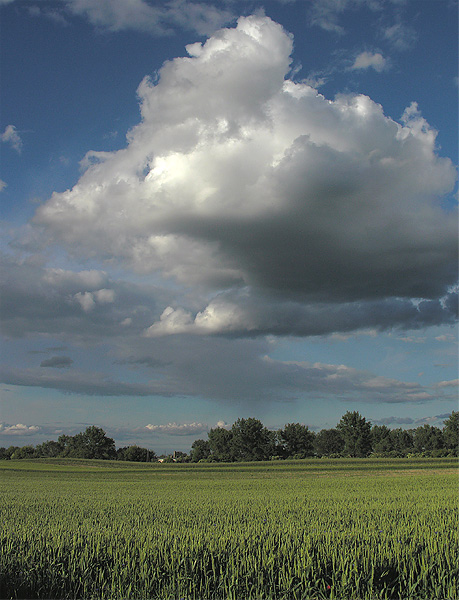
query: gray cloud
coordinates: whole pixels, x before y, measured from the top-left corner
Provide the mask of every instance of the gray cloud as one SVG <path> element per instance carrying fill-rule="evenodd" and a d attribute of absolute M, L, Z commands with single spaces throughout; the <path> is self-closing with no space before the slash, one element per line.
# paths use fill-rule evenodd
<path fill-rule="evenodd" d="M 443 422 L 451 415 L 451 412 L 432 416 L 428 416 L 420 418 L 415 419 L 410 417 L 397 417 L 393 416 L 380 419 L 371 419 L 374 424 L 391 426 L 396 427 L 399 425 L 412 425 L 413 428 L 427 424 L 434 425 L 441 428 L 443 426 Z"/>
<path fill-rule="evenodd" d="M 1 317 L 3 334 L 12 337 L 22 337 L 26 335 L 43 333 L 96 342 L 106 338 L 138 334 L 155 319 L 159 317 L 160 311 L 156 307 L 156 301 L 162 302 L 171 295 L 160 288 L 149 285 L 141 285 L 126 281 L 114 281 L 103 271 L 92 270 L 80 271 L 46 268 L 32 261 L 25 261 L 9 256 L 3 256 L 1 265 L 2 291 Z M 66 348 L 48 348 L 49 352 Z"/>
<path fill-rule="evenodd" d="M 1 375 L 3 383 L 10 385 L 34 386 L 59 390 L 66 393 L 107 396 L 171 396 L 196 397 L 237 402 L 269 403 L 281 397 L 287 400 L 315 400 L 332 396 L 338 399 L 375 403 L 423 403 L 441 398 L 447 400 L 454 397 L 455 390 L 449 386 L 423 386 L 417 383 L 401 381 L 379 376 L 373 373 L 346 366 L 307 362 L 273 360 L 267 356 L 272 349 L 271 343 L 263 339 L 228 339 L 219 337 L 183 336 L 178 335 L 164 338 L 119 339 L 111 351 L 127 369 L 135 369 L 137 378 L 145 383 L 131 384 L 129 372 L 120 371 L 114 379 L 101 373 L 85 373 L 75 370 L 54 370 L 50 375 L 47 369 L 3 369 Z"/>
<path fill-rule="evenodd" d="M 410 425 L 416 422 L 414 419 L 409 417 L 396 417 L 393 416 L 380 419 L 373 419 L 371 423 L 378 425 L 394 426 L 403 425 Z"/>
<path fill-rule="evenodd" d="M 128 368 L 137 369 L 136 378 L 141 378 L 145 383 L 132 383 L 120 372 L 114 380 L 102 373 L 60 369 L 53 370 L 38 368 L 20 369 L 4 367 L 0 374 L 2 382 L 7 385 L 30 386 L 60 390 L 65 393 L 106 396 L 179 396 L 262 403 L 274 401 L 280 396 L 288 400 L 302 399 L 311 400 L 333 396 L 338 399 L 382 403 L 421 403 L 440 398 L 448 399 L 454 396 L 454 389 L 448 385 L 429 387 L 379 376 L 373 373 L 342 365 L 274 360 L 268 357 L 271 346 L 269 341 L 260 339 L 233 339 L 193 336 L 185 338 L 179 335 L 164 338 L 120 339 L 112 349 L 118 356 L 118 360 Z"/>
<path fill-rule="evenodd" d="M 69 357 L 65 356 L 55 356 L 48 359 L 43 360 L 40 365 L 40 367 L 63 368 L 69 368 L 73 364 L 73 360 Z"/>
<path fill-rule="evenodd" d="M 171 395 L 170 391 L 166 388 L 153 382 L 149 384 L 139 384 L 113 380 L 102 373 L 93 373 L 74 371 L 52 374 L 45 373 L 40 369 L 22 369 L 3 367 L 0 370 L 1 381 L 6 384 L 30 387 L 40 387 L 46 389 L 53 389 L 68 393 L 73 393 L 85 395 L 116 396 L 138 396 Z"/>
<path fill-rule="evenodd" d="M 252 336 L 269 334 L 280 335 L 315 336 L 337 332 L 348 332 L 370 328 L 375 328 L 382 331 L 393 328 L 419 329 L 424 327 L 455 322 L 457 318 L 457 293 L 452 292 L 442 299 L 417 302 L 408 299 L 394 298 L 362 302 L 324 303 L 303 303 L 285 300 L 281 298 L 256 295 L 247 290 L 234 293 L 228 293 L 217 296 L 201 311 L 194 315 L 180 308 L 174 309 L 170 307 L 164 311 L 159 320 L 149 327 L 144 333 L 148 338 L 180 333 L 205 334 L 218 334 L 238 336 L 248 335 Z"/>

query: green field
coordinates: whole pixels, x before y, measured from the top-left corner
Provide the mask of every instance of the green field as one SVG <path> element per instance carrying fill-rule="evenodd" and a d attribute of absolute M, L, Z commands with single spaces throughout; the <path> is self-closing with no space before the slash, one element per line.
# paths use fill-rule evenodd
<path fill-rule="evenodd" d="M 379 598 L 458 599 L 458 479 L 456 459 L 328 460 L 280 461 L 268 463 L 225 464 L 157 464 L 45 459 L 33 461 L 0 461 L 1 522 L 0 598 L 249 599 L 374 599 Z"/>

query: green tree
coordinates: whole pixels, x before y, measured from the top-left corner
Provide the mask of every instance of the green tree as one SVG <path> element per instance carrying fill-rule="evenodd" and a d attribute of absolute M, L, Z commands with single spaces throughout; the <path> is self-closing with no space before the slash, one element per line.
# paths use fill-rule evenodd
<path fill-rule="evenodd" d="M 146 448 L 140 447 L 136 445 L 132 445 L 123 448 L 119 448 L 116 453 L 117 460 L 131 461 L 136 462 L 153 462 L 157 460 L 155 452 Z"/>
<path fill-rule="evenodd" d="M 369 422 L 356 411 L 352 412 L 348 411 L 343 416 L 337 426 L 338 431 L 340 432 L 344 440 L 344 454 L 351 457 L 365 457 L 369 455 L 372 448 L 371 427 L 371 423 Z"/>
<path fill-rule="evenodd" d="M 35 448 L 31 445 L 27 445 L 22 447 L 17 448 L 11 456 L 11 459 L 21 459 L 34 458 L 35 454 Z"/>
<path fill-rule="evenodd" d="M 190 458 L 186 452 L 178 451 L 174 451 L 173 456 L 174 461 L 180 463 L 186 463 L 190 461 Z"/>
<path fill-rule="evenodd" d="M 426 424 L 422 425 L 414 430 L 414 448 L 416 452 L 429 454 L 433 451 L 442 449 L 444 445 L 442 432 L 439 428 Z"/>
<path fill-rule="evenodd" d="M 63 449 L 62 445 L 58 443 L 60 442 L 50 440 L 52 441 L 46 441 L 36 447 L 36 453 L 35 451 L 37 457 L 47 457 L 45 458 L 51 457 L 53 458 L 61 456 Z"/>
<path fill-rule="evenodd" d="M 287 458 L 294 457 L 301 458 L 305 458 L 314 454 L 314 434 L 310 431 L 308 427 L 299 423 L 287 423 L 282 430 L 281 428 L 277 433 L 280 444 L 281 455 Z"/>
<path fill-rule="evenodd" d="M 78 457 L 78 450 L 77 445 L 75 440 L 76 436 L 71 436 L 63 434 L 58 437 L 58 443 L 61 448 L 60 456 L 65 457 Z"/>
<path fill-rule="evenodd" d="M 394 449 L 394 447 L 391 436 L 391 430 L 385 425 L 374 425 L 371 429 L 372 448 L 374 452 L 379 454 L 384 453 L 392 452 Z"/>
<path fill-rule="evenodd" d="M 405 430 L 398 428 L 391 430 L 390 435 L 391 440 L 393 449 L 397 456 L 406 456 L 413 451 L 414 447 L 413 440 L 413 430 Z"/>
<path fill-rule="evenodd" d="M 205 460 L 209 458 L 211 454 L 211 449 L 210 444 L 208 440 L 199 439 L 194 441 L 191 447 L 191 458 L 192 462 L 198 462 L 201 460 Z"/>
<path fill-rule="evenodd" d="M 215 461 L 222 462 L 230 462 L 234 460 L 234 456 L 232 446 L 232 441 L 233 435 L 232 431 L 219 427 L 208 430 L 208 440 L 211 452 L 211 456 Z"/>
<path fill-rule="evenodd" d="M 100 459 L 116 459 L 116 454 L 115 443 L 113 439 L 107 437 L 104 430 L 95 426 L 90 426 L 85 431 L 73 436 L 67 436 L 63 435 L 58 438 L 58 442 L 63 446 L 63 456 L 75 458 Z"/>
<path fill-rule="evenodd" d="M 459 456 L 459 411 L 453 411 L 448 419 L 444 420 L 443 434 L 443 438 L 445 446 L 448 450 L 452 451 L 455 455 Z"/>
<path fill-rule="evenodd" d="M 6 451 L 7 456 L 11 459 L 13 455 L 16 451 L 20 449 L 20 447 L 16 446 L 11 446 L 7 448 Z"/>
<path fill-rule="evenodd" d="M 317 433 L 314 441 L 315 451 L 318 456 L 323 456 L 340 455 L 344 448 L 344 440 L 340 432 L 336 428 L 324 429 Z"/>
<path fill-rule="evenodd" d="M 268 460 L 275 453 L 275 436 L 274 432 L 270 432 L 258 419 L 251 418 L 239 419 L 232 425 L 232 446 L 235 459 L 242 461 L 251 461 Z"/>

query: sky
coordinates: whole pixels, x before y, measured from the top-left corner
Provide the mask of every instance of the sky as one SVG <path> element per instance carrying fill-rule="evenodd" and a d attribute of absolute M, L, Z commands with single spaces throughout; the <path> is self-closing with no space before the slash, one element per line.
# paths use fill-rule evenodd
<path fill-rule="evenodd" d="M 272 430 L 297 421 L 317 430 L 334 427 L 346 411 L 358 411 L 371 423 L 411 429 L 427 422 L 438 427 L 458 405 L 457 319 L 458 9 L 457 0 L 169 0 L 0 0 L 1 56 L 0 172 L 2 284 L 2 350 L 0 416 L 0 446 L 35 444 L 97 424 L 121 446 L 138 443 L 159 453 L 186 450 L 212 427 L 230 425 L 239 418 L 255 417 Z"/>

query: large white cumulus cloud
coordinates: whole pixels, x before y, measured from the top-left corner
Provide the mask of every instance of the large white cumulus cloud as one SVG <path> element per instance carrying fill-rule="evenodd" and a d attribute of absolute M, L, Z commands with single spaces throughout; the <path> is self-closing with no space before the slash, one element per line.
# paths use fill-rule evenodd
<path fill-rule="evenodd" d="M 260 314 L 269 305 L 266 319 L 258 315 L 254 331 L 295 333 L 295 320 L 290 312 L 291 325 L 282 324 L 282 306 L 291 301 L 307 307 L 301 318 L 313 320 L 314 306 L 326 307 L 339 302 L 351 307 L 353 327 L 374 325 L 379 312 L 385 326 L 392 324 L 389 314 L 394 306 L 394 324 L 402 324 L 403 303 L 412 298 L 434 301 L 437 312 L 450 305 L 441 299 L 456 279 L 457 234 L 455 216 L 442 210 L 439 199 L 452 190 L 457 175 L 450 161 L 436 154 L 435 133 L 421 115 L 415 102 L 407 108 L 400 124 L 385 116 L 382 107 L 363 95 L 341 95 L 330 101 L 309 86 L 288 79 L 293 41 L 290 35 L 266 16 L 240 17 L 236 28 L 220 30 L 204 43 L 187 46 L 188 56 L 165 63 L 155 80 L 146 77 L 138 88 L 142 121 L 129 133 L 127 148 L 113 153 L 90 152 L 86 157 L 87 169 L 73 189 L 55 194 L 37 211 L 34 222 L 44 227 L 49 237 L 85 255 L 117 259 L 140 273 L 157 271 L 184 284 L 231 294 L 231 303 L 220 301 L 218 296 L 194 316 L 178 307 L 169 308 L 146 335 L 188 331 L 196 325 L 198 331 L 229 332 L 225 319 L 233 320 L 235 330 L 251 329 L 247 315 L 257 301 Z M 354 316 L 362 306 L 374 315 L 363 323 Z M 335 329 L 349 329 L 347 315 L 340 314 Z M 206 330 L 205 319 L 216 309 L 221 311 Z M 419 305 L 409 304 L 411 322 Z M 303 324 L 300 333 L 307 334 L 311 328 Z"/>

